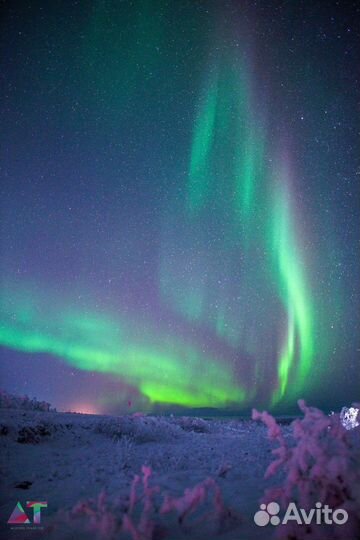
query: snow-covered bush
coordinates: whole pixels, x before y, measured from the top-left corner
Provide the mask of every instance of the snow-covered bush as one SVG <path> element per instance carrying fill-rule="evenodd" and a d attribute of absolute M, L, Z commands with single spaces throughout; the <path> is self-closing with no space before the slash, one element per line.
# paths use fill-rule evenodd
<path fill-rule="evenodd" d="M 181 433 L 181 429 L 164 417 L 156 417 L 141 415 L 124 416 L 109 418 L 99 423 L 96 428 L 96 431 L 110 437 L 115 441 L 119 440 L 124 437 L 130 438 L 136 443 L 140 444 L 149 442 L 166 441 L 176 439 Z"/>
<path fill-rule="evenodd" d="M 153 472 L 149 466 L 142 465 L 142 477 L 135 475 L 130 489 L 129 504 L 127 512 L 123 515 L 122 526 L 122 530 L 129 533 L 131 536 L 132 540 L 152 540 L 154 537 L 154 532 L 156 528 L 156 524 L 154 520 L 155 501 L 154 500 L 155 494 L 160 492 L 159 486 L 150 487 L 149 480 Z M 139 504 L 141 512 L 138 512 L 138 518 L 135 517 L 136 508 Z"/>
<path fill-rule="evenodd" d="M 0 390 L 0 408 L 11 409 L 22 409 L 27 410 L 47 412 L 52 410 L 50 403 L 43 401 L 39 401 L 35 398 L 30 399 L 27 395 L 23 396 L 17 396 L 10 394 L 3 390 Z"/>
<path fill-rule="evenodd" d="M 201 433 L 206 433 L 210 432 L 210 426 L 208 422 L 201 418 L 193 417 L 179 417 L 174 420 L 175 423 L 180 426 L 183 430 Z"/>
<path fill-rule="evenodd" d="M 208 478 L 191 488 L 186 488 L 183 495 L 179 497 L 175 497 L 167 495 L 164 500 L 160 510 L 160 514 L 166 514 L 172 512 L 176 513 L 179 524 L 184 524 L 185 520 L 189 522 L 187 525 L 193 527 L 206 522 L 214 522 L 218 530 L 225 529 L 233 522 L 237 520 L 234 512 L 225 506 L 219 485 L 211 478 Z M 210 511 L 204 508 L 205 502 L 209 502 L 208 507 Z M 191 522 L 189 517 L 193 515 L 195 519 Z"/>
<path fill-rule="evenodd" d="M 345 509 L 349 516 L 348 522 L 342 526 L 326 525 L 326 539 L 354 539 L 360 537 L 360 428 L 348 432 L 342 425 L 338 414 L 326 415 L 320 410 L 308 406 L 301 400 L 297 403 L 305 416 L 301 419 L 297 419 L 292 422 L 292 441 L 288 442 L 276 421 L 269 413 L 253 410 L 253 420 L 262 420 L 268 428 L 269 438 L 277 441 L 279 446 L 272 451 L 276 458 L 269 466 L 265 474 L 266 478 L 271 477 L 280 471 L 285 477 L 282 484 L 266 491 L 263 502 L 277 501 L 285 511 L 290 502 L 295 502 L 297 506 L 307 511 L 315 507 L 317 501 L 334 509 Z M 324 530 L 315 524 L 303 526 L 292 521 L 277 528 L 277 537 L 289 539 L 323 539 Z"/>
<path fill-rule="evenodd" d="M 213 479 L 209 478 L 191 488 L 186 488 L 184 494 L 178 497 L 162 493 L 160 487 L 152 484 L 152 468 L 142 465 L 141 475 L 135 475 L 131 484 L 128 497 L 111 500 L 103 490 L 97 498 L 79 502 L 69 511 L 60 511 L 46 531 L 47 537 L 53 540 L 61 538 L 73 538 L 75 533 L 77 539 L 90 537 L 97 540 L 139 540 L 172 539 L 174 529 L 178 531 L 181 538 L 188 538 L 189 531 L 199 531 L 200 524 L 202 532 L 207 527 L 214 527 L 213 532 L 222 532 L 228 529 L 238 522 L 238 518 L 225 506 L 219 486 Z"/>

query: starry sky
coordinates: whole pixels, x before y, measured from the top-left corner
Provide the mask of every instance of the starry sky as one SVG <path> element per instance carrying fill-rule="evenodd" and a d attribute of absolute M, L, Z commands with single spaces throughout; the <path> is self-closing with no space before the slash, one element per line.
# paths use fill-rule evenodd
<path fill-rule="evenodd" d="M 1 387 L 10 392 L 45 399 L 60 409 L 101 413 L 192 410 L 247 411 L 253 406 L 284 412 L 293 411 L 300 397 L 332 411 L 359 398 L 360 369 L 359 234 L 360 200 L 358 46 L 360 10 L 357 2 L 287 1 L 112 0 L 26 1 L 4 2 L 1 35 L 1 242 L 0 369 Z"/>

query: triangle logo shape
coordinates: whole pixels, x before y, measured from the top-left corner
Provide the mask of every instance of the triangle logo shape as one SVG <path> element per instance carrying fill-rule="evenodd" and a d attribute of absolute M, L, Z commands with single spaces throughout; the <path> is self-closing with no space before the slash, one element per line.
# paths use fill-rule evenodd
<path fill-rule="evenodd" d="M 9 524 L 29 524 L 30 522 L 20 502 L 18 502 L 13 511 L 10 517 L 7 522 Z"/>

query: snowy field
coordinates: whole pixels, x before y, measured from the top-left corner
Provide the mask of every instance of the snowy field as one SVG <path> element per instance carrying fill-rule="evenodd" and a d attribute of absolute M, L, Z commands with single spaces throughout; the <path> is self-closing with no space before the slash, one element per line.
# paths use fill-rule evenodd
<path fill-rule="evenodd" d="M 143 464 L 151 468 L 150 486 L 158 486 L 159 490 L 154 496 L 154 515 L 158 513 L 165 494 L 179 498 L 187 488 L 191 488 L 211 477 L 219 488 L 229 514 L 222 519 L 215 519 L 214 489 L 210 486 L 206 489 L 207 499 L 198 507 L 193 515 L 186 516 L 180 525 L 176 511 L 158 516 L 164 530 L 159 532 L 159 538 L 171 531 L 169 538 L 208 538 L 212 536 L 230 540 L 268 538 L 272 530 L 255 526 L 253 519 L 265 487 L 264 472 L 271 459 L 271 448 L 264 425 L 251 421 L 229 420 L 221 421 L 192 418 L 133 416 L 113 417 L 65 413 L 11 410 L 1 410 L 1 464 L 2 478 L 1 501 L 1 522 L 7 538 L 39 537 L 39 530 L 32 532 L 24 525 L 20 534 L 19 526 L 4 526 L 18 500 L 24 505 L 27 500 L 47 501 L 48 507 L 42 511 L 42 526 L 49 526 L 61 511 L 69 511 L 80 501 L 96 498 L 103 489 L 106 493 L 106 504 L 116 514 L 118 504 L 119 518 L 129 499 L 130 487 L 135 475 L 140 474 Z M 50 538 L 71 538 L 70 527 L 61 518 L 52 532 L 44 529 L 43 535 Z M 88 520 L 79 518 L 79 525 L 74 518 L 75 525 L 84 528 Z M 124 533 L 124 538 L 132 538 L 131 534 Z M 89 532 L 84 538 L 93 536 Z"/>
<path fill-rule="evenodd" d="M 19 539 L 45 538 L 50 540 L 85 539 L 175 540 L 179 539 L 204 540 L 219 538 L 226 540 L 250 540 L 274 538 L 278 528 L 271 525 L 261 527 L 256 525 L 253 518 L 266 488 L 284 481 L 280 474 L 264 481 L 265 470 L 274 458 L 271 452 L 277 446 L 267 438 L 267 428 L 261 423 L 250 420 L 204 420 L 199 418 L 132 415 L 116 417 L 26 410 L 2 409 L 0 413 L 1 471 L 1 539 Z M 7 520 L 19 500 L 30 520 L 30 524 L 8 524 Z M 32 510 L 26 508 L 27 501 L 47 501 L 47 507 L 41 510 L 41 523 L 34 526 Z M 287 422 L 282 422 L 281 429 L 286 444 L 291 438 L 291 429 Z M 334 537 L 325 535 L 319 540 L 327 540 Z"/>

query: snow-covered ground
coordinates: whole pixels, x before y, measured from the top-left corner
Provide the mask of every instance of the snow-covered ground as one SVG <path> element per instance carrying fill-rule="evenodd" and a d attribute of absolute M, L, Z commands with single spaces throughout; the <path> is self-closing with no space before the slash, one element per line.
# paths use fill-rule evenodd
<path fill-rule="evenodd" d="M 136 416 L 116 417 L 9 409 L 0 411 L 1 473 L 1 516 L 2 538 L 28 538 L 32 537 L 61 538 L 95 538 L 89 517 L 70 520 L 67 513 L 79 502 L 97 498 L 100 492 L 106 491 L 105 507 L 120 519 L 129 502 L 130 487 L 135 475 L 140 475 L 143 464 L 151 468 L 150 486 L 158 486 L 158 491 L 154 496 L 153 516 L 156 523 L 154 537 L 203 539 L 213 537 L 229 540 L 271 538 L 275 528 L 256 526 L 253 520 L 254 513 L 259 509 L 259 500 L 269 482 L 264 481 L 264 471 L 272 459 L 271 448 L 264 426 L 253 421 L 235 420 L 205 420 L 193 418 Z M 166 494 L 175 497 L 183 495 L 185 490 L 201 483 L 211 477 L 220 488 L 227 514 L 224 519 L 217 519 L 212 491 L 208 490 L 208 500 L 199 504 L 194 516 L 187 516 L 180 525 L 177 512 L 159 513 Z M 26 511 L 26 501 L 47 501 L 48 507 L 42 510 L 41 526 L 11 525 L 6 523 L 14 507 L 19 500 L 31 519 L 31 511 Z M 134 520 L 138 520 L 136 512 L 141 513 L 141 500 L 134 512 Z M 132 538 L 131 534 L 123 532 L 121 538 Z M 196 519 L 205 514 L 205 519 L 197 524 Z M 78 533 L 70 533 L 74 525 Z M 104 514 L 103 506 L 99 513 Z"/>
<path fill-rule="evenodd" d="M 267 424 L 241 419 L 205 419 L 190 417 L 149 416 L 138 414 L 114 417 L 50 411 L 47 403 L 4 395 L 3 406 L 0 410 L 1 480 L 0 503 L 0 539 L 95 540 L 215 540 L 257 540 L 273 538 L 307 540 L 358 540 L 360 528 L 360 449 L 359 426 L 349 430 L 343 427 L 339 414 L 328 416 L 300 401 L 298 405 L 305 416 L 291 424 L 283 419 L 280 426 L 268 413 L 255 413 L 254 417 Z M 267 524 L 270 514 L 257 513 L 257 522 L 265 526 L 257 526 L 253 519 L 266 489 L 271 488 L 265 502 L 281 501 L 282 513 L 294 501 L 308 512 L 327 505 L 333 512 L 348 513 L 344 523 L 317 521 L 281 523 L 276 513 L 281 507 L 273 502 L 266 508 L 275 514 L 272 524 Z M 28 503 L 32 501 L 45 503 L 40 515 Z M 270 463 L 271 480 L 264 480 L 264 474 Z M 28 519 L 27 523 L 13 523 L 14 517 Z"/>

